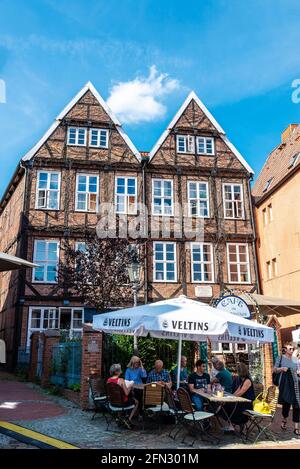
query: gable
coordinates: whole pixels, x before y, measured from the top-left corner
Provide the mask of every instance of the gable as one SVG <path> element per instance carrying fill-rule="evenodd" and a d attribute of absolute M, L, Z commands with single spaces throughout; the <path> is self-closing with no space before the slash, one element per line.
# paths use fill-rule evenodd
<path fill-rule="evenodd" d="M 91 83 L 89 82 L 70 102 L 57 117 L 52 125 L 39 141 L 22 159 L 26 161 L 34 157 L 64 158 L 64 156 L 81 157 L 90 159 L 111 160 L 115 162 L 124 161 L 129 162 L 140 161 L 141 157 L 138 151 L 122 128 L 120 123 Z M 70 146 L 66 145 L 67 133 L 67 129 L 68 125 L 94 127 L 92 126 L 109 129 L 109 137 L 110 141 L 109 150 L 97 148 L 84 147 Z"/>
<path fill-rule="evenodd" d="M 217 164 L 223 167 L 233 167 L 236 169 L 245 169 L 250 173 L 254 172 L 242 156 L 226 136 L 225 132 L 194 92 L 191 92 L 183 104 L 157 142 L 154 146 L 149 155 L 149 159 L 151 163 L 158 164 L 170 163 L 172 159 L 174 164 L 193 165 L 197 166 L 200 162 L 193 158 L 193 154 L 176 154 L 176 135 L 180 134 L 196 136 L 199 135 L 214 137 L 217 160 Z M 203 166 L 214 166 L 214 158 L 210 156 L 210 162 L 208 158 L 202 159 Z"/>

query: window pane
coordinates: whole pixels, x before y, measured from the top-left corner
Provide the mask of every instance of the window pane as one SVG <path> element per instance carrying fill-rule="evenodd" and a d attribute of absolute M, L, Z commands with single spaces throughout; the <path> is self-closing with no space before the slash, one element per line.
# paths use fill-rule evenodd
<path fill-rule="evenodd" d="M 56 280 L 56 265 L 54 264 L 50 264 L 48 265 L 47 266 L 47 276 L 46 280 L 50 282 L 55 282 Z"/>
<path fill-rule="evenodd" d="M 43 281 L 44 279 L 44 267 L 45 266 L 41 265 L 40 266 L 34 269 L 34 280 L 37 281 Z"/>
<path fill-rule="evenodd" d="M 81 145 L 85 144 L 85 129 L 80 129 L 79 127 L 78 132 L 78 144 Z"/>
<path fill-rule="evenodd" d="M 86 200 L 87 194 L 82 193 L 78 193 L 77 200 L 77 209 L 80 210 L 86 210 Z"/>
<path fill-rule="evenodd" d="M 50 178 L 50 189 L 52 189 L 57 190 L 58 188 L 58 183 L 59 175 L 56 173 L 51 173 Z"/>
<path fill-rule="evenodd" d="M 57 260 L 58 256 L 57 251 L 57 242 L 49 242 L 48 245 L 48 260 Z"/>
<path fill-rule="evenodd" d="M 98 131 L 96 130 L 91 130 L 91 145 L 93 146 L 97 146 L 98 144 Z"/>
<path fill-rule="evenodd" d="M 154 190 L 154 196 L 161 196 L 161 181 L 154 181 L 153 192 Z"/>
<path fill-rule="evenodd" d="M 31 313 L 31 328 L 40 328 L 41 326 L 41 310 L 39 309 L 33 309 Z"/>
<path fill-rule="evenodd" d="M 116 210 L 121 213 L 125 212 L 125 196 L 118 195 L 117 198 L 117 205 Z"/>
<path fill-rule="evenodd" d="M 48 173 L 44 172 L 43 173 L 39 173 L 39 182 L 38 187 L 41 189 L 46 189 L 47 187 Z"/>
<path fill-rule="evenodd" d="M 50 209 L 57 209 L 58 207 L 58 192 L 50 191 L 49 194 L 49 200 L 48 205 Z"/>
<path fill-rule="evenodd" d="M 107 131 L 103 130 L 100 130 L 100 146 L 105 147 L 107 146 Z"/>
<path fill-rule="evenodd" d="M 97 191 L 97 177 L 93 176 L 90 176 L 89 179 L 89 192 L 91 192 L 96 193 Z"/>

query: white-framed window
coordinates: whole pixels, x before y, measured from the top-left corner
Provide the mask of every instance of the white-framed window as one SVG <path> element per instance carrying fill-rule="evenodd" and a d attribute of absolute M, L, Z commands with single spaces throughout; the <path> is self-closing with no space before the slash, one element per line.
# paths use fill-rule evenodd
<path fill-rule="evenodd" d="M 244 219 L 244 211 L 243 190 L 243 186 L 240 184 L 232 184 L 225 183 L 223 186 L 224 215 L 225 219 Z"/>
<path fill-rule="evenodd" d="M 152 179 L 152 212 L 154 215 L 173 216 L 173 180 L 169 179 Z"/>
<path fill-rule="evenodd" d="M 32 281 L 42 283 L 57 283 L 57 278 L 59 259 L 59 240 L 34 240 L 34 247 L 33 262 L 39 266 L 33 269 Z"/>
<path fill-rule="evenodd" d="M 90 137 L 89 144 L 91 147 L 108 148 L 108 130 L 106 129 L 91 128 L 89 132 L 90 132 Z"/>
<path fill-rule="evenodd" d="M 97 212 L 98 208 L 98 176 L 94 174 L 86 174 L 78 173 L 76 179 L 76 200 L 75 207 L 76 211 L 93 212 Z"/>
<path fill-rule="evenodd" d="M 213 245 L 210 243 L 201 243 L 191 242 L 191 277 L 193 283 L 214 283 L 214 268 L 213 249 Z"/>
<path fill-rule="evenodd" d="M 68 145 L 82 146 L 86 146 L 87 136 L 87 129 L 83 127 L 68 127 L 68 137 L 67 139 Z"/>
<path fill-rule="evenodd" d="M 35 209 L 42 209 L 57 210 L 59 209 L 60 193 L 60 172 L 48 171 L 41 171 L 43 170 L 37 172 L 36 204 Z"/>
<path fill-rule="evenodd" d="M 205 218 L 209 218 L 209 196 L 208 183 L 201 181 L 188 181 L 188 192 L 189 214 L 191 216 L 195 216 Z"/>
<path fill-rule="evenodd" d="M 27 339 L 27 345 L 30 346 L 30 337 L 32 332 L 43 331 L 49 329 L 63 330 L 67 331 L 70 338 L 79 337 L 82 335 L 82 327 L 84 320 L 84 308 L 65 308 L 33 306 L 29 308 L 28 330 Z"/>
<path fill-rule="evenodd" d="M 153 245 L 154 252 L 153 255 L 153 282 L 177 282 L 177 273 L 176 250 L 176 243 L 172 242 L 154 242 Z"/>
<path fill-rule="evenodd" d="M 179 153 L 195 153 L 195 140 L 194 136 L 188 135 L 177 135 L 176 137 L 177 151 Z"/>
<path fill-rule="evenodd" d="M 248 244 L 244 243 L 227 243 L 227 253 L 228 271 L 228 275 L 229 283 L 250 283 L 250 273 L 249 252 L 249 248 Z"/>
<path fill-rule="evenodd" d="M 82 333 L 82 327 L 84 320 L 84 308 L 60 307 L 59 310 L 59 329 L 62 330 L 67 331 L 70 338 L 80 337 Z"/>
<path fill-rule="evenodd" d="M 115 207 L 116 213 L 125 214 L 137 214 L 137 178 L 133 177 L 117 176 L 115 180 Z"/>
<path fill-rule="evenodd" d="M 214 144 L 214 139 L 213 137 L 209 137 L 199 136 L 196 138 L 197 146 L 197 153 L 201 155 L 214 155 L 215 151 Z"/>

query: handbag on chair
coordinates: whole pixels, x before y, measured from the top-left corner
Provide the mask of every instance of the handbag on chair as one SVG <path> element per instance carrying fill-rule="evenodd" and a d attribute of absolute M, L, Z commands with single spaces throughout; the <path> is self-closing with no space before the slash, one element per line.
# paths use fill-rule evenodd
<path fill-rule="evenodd" d="M 253 410 L 260 413 L 269 415 L 271 414 L 271 410 L 269 405 L 264 398 L 263 393 L 260 393 L 256 398 L 253 403 Z"/>

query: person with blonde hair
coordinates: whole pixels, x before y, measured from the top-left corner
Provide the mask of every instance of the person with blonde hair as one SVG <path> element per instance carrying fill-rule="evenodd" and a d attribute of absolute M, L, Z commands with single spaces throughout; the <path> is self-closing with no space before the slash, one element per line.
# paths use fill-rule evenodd
<path fill-rule="evenodd" d="M 147 375 L 147 373 L 143 366 L 141 359 L 137 356 L 133 355 L 135 356 L 132 356 L 129 363 L 128 362 L 127 368 L 125 374 L 125 380 L 134 382 L 134 384 L 143 384 L 143 379 L 146 379 Z"/>

